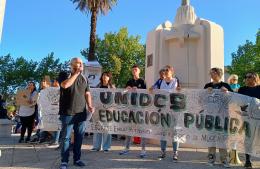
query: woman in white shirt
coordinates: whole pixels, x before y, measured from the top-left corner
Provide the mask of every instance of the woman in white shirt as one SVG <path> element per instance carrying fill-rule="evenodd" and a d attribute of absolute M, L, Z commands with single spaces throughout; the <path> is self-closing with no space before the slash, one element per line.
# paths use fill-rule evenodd
<path fill-rule="evenodd" d="M 19 141 L 19 143 L 23 143 L 24 141 L 26 142 L 30 141 L 30 138 L 32 133 L 34 122 L 35 114 L 35 107 L 37 99 L 37 95 L 35 83 L 33 82 L 29 82 L 27 88 L 30 92 L 30 94 L 27 101 L 28 105 L 21 105 L 19 109 L 19 116 L 22 124 L 21 133 Z M 27 136 L 26 140 L 24 140 L 24 136 L 26 131 L 27 128 Z"/>
<path fill-rule="evenodd" d="M 168 65 L 166 65 L 164 69 L 165 71 L 165 77 L 161 82 L 159 86 L 157 85 L 156 85 L 152 88 L 157 89 L 158 89 L 175 90 L 180 90 L 179 82 L 177 78 L 176 78 L 174 74 L 174 70 L 172 66 Z M 163 140 L 160 141 L 161 149 L 161 155 L 158 157 L 160 161 L 166 157 L 166 153 L 167 141 Z M 177 161 L 178 159 L 178 153 L 179 143 L 177 141 L 173 141 L 172 143 L 173 147 L 173 161 Z"/>

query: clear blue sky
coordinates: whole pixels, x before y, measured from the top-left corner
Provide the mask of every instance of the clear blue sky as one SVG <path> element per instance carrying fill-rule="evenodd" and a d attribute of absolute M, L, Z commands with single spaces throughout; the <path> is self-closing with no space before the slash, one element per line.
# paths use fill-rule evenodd
<path fill-rule="evenodd" d="M 73 56 L 79 56 L 81 48 L 87 48 L 89 44 L 90 19 L 90 15 L 86 15 L 75 9 L 75 5 L 69 0 L 46 0 L 42 1 L 30 0 L 7 0 L 2 40 L 0 48 L 0 56 L 10 53 L 13 58 L 21 56 L 39 61 L 49 53 L 54 51 L 56 59 L 60 57 L 61 61 L 68 60 Z M 195 9 L 197 16 L 214 22 L 221 25 L 224 29 L 225 43 L 225 65 L 231 64 L 231 53 L 237 50 L 238 45 L 244 44 L 246 40 L 255 41 L 255 35 L 260 25 L 260 14 L 259 10 L 260 4 L 260 0 L 190 0 L 192 5 Z M 177 9 L 181 5 L 181 0 L 118 0 L 118 4 L 105 16 L 99 16 L 97 27 L 97 35 L 102 38 L 105 32 L 116 32 L 122 27 L 127 27 L 129 31 L 130 35 L 141 35 L 141 43 L 145 43 L 147 33 L 155 28 L 160 24 L 168 20 L 173 22 Z"/>

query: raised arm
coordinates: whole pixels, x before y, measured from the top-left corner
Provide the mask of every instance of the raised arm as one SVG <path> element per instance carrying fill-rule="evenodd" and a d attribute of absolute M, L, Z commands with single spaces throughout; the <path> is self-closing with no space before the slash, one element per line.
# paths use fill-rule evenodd
<path fill-rule="evenodd" d="M 61 83 L 61 87 L 65 89 L 71 86 L 75 81 L 78 76 L 79 76 L 80 72 L 78 72 L 73 74 L 70 76 L 70 77 Z"/>

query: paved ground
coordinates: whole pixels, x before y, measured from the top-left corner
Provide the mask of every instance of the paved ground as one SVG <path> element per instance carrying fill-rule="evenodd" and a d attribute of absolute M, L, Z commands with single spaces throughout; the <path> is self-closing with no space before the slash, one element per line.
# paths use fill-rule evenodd
<path fill-rule="evenodd" d="M 224 168 L 219 164 L 213 167 L 211 167 L 206 165 L 207 160 L 206 158 L 207 154 L 205 149 L 199 149 L 181 148 L 179 156 L 179 163 L 173 163 L 171 159 L 171 152 L 169 147 L 168 151 L 168 155 L 167 159 L 160 161 L 157 160 L 157 156 L 159 155 L 159 147 L 154 145 L 148 145 L 147 149 L 149 154 L 146 159 L 141 159 L 138 157 L 140 150 L 139 146 L 133 145 L 130 154 L 122 156 L 118 155 L 119 152 L 122 148 L 123 141 L 113 141 L 112 149 L 109 153 L 99 152 L 94 152 L 88 151 L 91 149 L 92 137 L 86 137 L 84 140 L 84 144 L 82 154 L 82 160 L 87 164 L 86 169 L 132 169 L 136 168 L 143 169 L 217 169 Z M 59 152 L 53 148 L 48 148 L 48 146 L 44 144 L 39 145 L 25 144 L 18 144 L 18 136 L 13 136 L 10 138 L 0 138 L 0 148 L 1 152 L 0 161 L 0 169 L 56 169 L 59 167 L 60 159 Z M 260 168 L 260 158 L 253 158 L 255 168 Z M 69 164 L 69 169 L 75 169 L 78 168 L 72 165 L 72 157 Z M 233 165 L 232 168 L 243 169 L 243 167 Z M 244 161 L 243 153 L 240 156 L 240 160 Z"/>

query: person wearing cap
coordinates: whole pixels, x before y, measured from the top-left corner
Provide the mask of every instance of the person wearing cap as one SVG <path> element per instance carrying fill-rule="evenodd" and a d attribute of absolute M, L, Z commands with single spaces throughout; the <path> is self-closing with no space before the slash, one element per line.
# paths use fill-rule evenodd
<path fill-rule="evenodd" d="M 204 89 L 206 89 L 210 92 L 214 89 L 219 89 L 224 92 L 229 92 L 227 91 L 233 92 L 233 91 L 229 85 L 229 84 L 226 83 L 221 81 L 221 79 L 223 75 L 223 70 L 220 68 L 216 68 L 216 67 L 210 69 L 210 73 L 209 73 L 212 80 L 212 82 L 208 83 L 204 86 Z M 227 156 L 228 156 L 227 149 L 225 148 L 219 148 L 220 158 L 220 160 L 222 164 L 225 168 L 230 168 L 229 161 L 228 163 Z M 208 147 L 208 165 L 213 166 L 214 166 L 216 158 L 216 147 Z"/>
<path fill-rule="evenodd" d="M 231 88 L 234 92 L 237 92 L 240 87 L 240 85 L 238 83 L 238 75 L 234 74 L 233 74 L 231 75 L 230 75 L 227 81 Z"/>
<path fill-rule="evenodd" d="M 141 89 L 146 89 L 146 85 L 145 81 L 141 78 L 139 77 L 140 73 L 140 69 L 138 65 L 134 65 L 133 67 L 132 65 L 132 74 L 133 78 L 127 81 L 126 88 L 126 89 L 130 90 Z M 131 138 L 131 136 L 126 136 L 125 143 L 124 147 L 125 146 L 124 150 L 123 150 L 118 154 L 121 155 L 125 155 L 129 153 Z M 145 144 L 145 138 L 141 138 L 141 143 L 142 149 L 140 154 L 140 158 L 142 158 L 146 157 Z"/>
<path fill-rule="evenodd" d="M 154 89 L 158 89 L 175 90 L 180 90 L 180 87 L 178 79 L 175 77 L 175 73 L 173 67 L 169 65 L 166 65 L 163 70 L 165 71 L 165 78 L 161 81 L 160 85 L 154 85 Z M 167 141 L 163 140 L 161 140 L 160 143 L 161 151 L 161 155 L 157 158 L 160 160 L 166 158 L 166 153 Z M 176 162 L 178 159 L 178 151 L 179 145 L 178 141 L 174 141 L 172 142 L 173 148 L 173 160 Z"/>
<path fill-rule="evenodd" d="M 244 79 L 245 81 L 245 86 L 239 88 L 238 93 L 252 97 L 254 97 L 260 99 L 260 82 L 259 75 L 257 73 L 253 72 L 247 72 Z M 246 159 L 244 167 L 247 168 L 252 168 L 252 164 L 250 155 L 245 153 Z"/>

